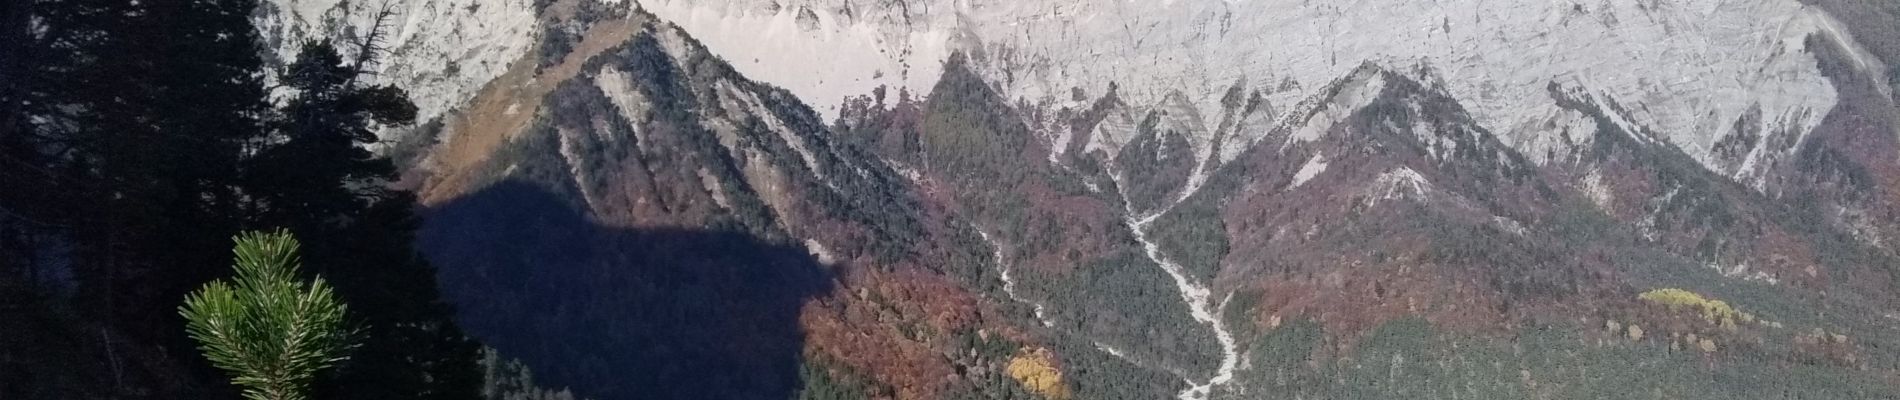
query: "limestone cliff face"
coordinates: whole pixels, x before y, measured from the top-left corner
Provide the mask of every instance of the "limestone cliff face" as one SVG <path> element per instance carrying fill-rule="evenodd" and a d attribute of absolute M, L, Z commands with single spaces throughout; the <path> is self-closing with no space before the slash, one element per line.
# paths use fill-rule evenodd
<path fill-rule="evenodd" d="M 397 84 L 409 91 L 419 108 L 419 119 L 427 120 L 466 103 L 481 87 L 502 74 L 511 62 L 530 51 L 539 35 L 541 20 L 532 0 L 417 0 L 413 1 L 261 0 L 257 20 L 269 59 L 284 60 L 294 56 L 305 40 L 320 38 L 340 39 L 339 48 L 353 55 L 369 31 L 380 28 L 378 48 L 386 50 L 370 68 L 380 82 Z M 387 18 L 378 19 L 386 10 Z"/>
<path fill-rule="evenodd" d="M 1293 0 L 1235 2 L 1191 0 L 1149 2 L 933 0 L 874 2 L 843 0 L 639 0 L 602 2 L 615 7 L 638 7 L 679 25 L 748 77 L 786 88 L 827 117 L 835 117 L 845 98 L 868 95 L 882 85 L 926 96 L 952 53 L 971 53 L 974 66 L 1009 98 L 1050 109 L 1079 106 L 1076 93 L 1099 97 L 1112 84 L 1133 114 L 1186 107 L 1199 128 L 1190 141 L 1200 156 L 1221 151 L 1223 161 L 1266 130 L 1263 126 L 1216 138 L 1230 92 L 1258 93 L 1272 108 L 1264 118 L 1279 119 L 1293 115 L 1285 107 L 1308 97 L 1365 61 L 1378 62 L 1439 85 L 1464 103 L 1481 124 L 1535 159 L 1569 144 L 1549 133 L 1581 119 L 1549 97 L 1544 88 L 1552 83 L 1620 105 L 1616 117 L 1627 129 L 1655 131 L 1713 170 L 1738 178 L 1759 179 L 1757 160 L 1792 150 L 1761 143 L 1723 161 L 1713 152 L 1726 137 L 1787 131 L 1804 137 L 1839 100 L 1835 89 L 1820 71 L 1805 39 L 1818 35 L 1844 44 L 1857 69 L 1885 71 L 1832 16 L 1793 0 L 1744 0 L 1682 4 L 1635 2 L 1572 3 L 1479 1 L 1319 3 Z M 389 56 L 375 67 L 385 80 L 403 83 L 418 97 L 425 119 L 460 105 L 542 38 L 542 8 L 562 2 L 438 0 L 388 3 L 327 0 L 274 0 L 259 12 L 266 38 L 279 44 L 273 54 L 289 57 L 300 40 L 320 34 L 355 38 L 376 25 L 375 16 L 385 8 Z M 1049 129 L 1049 141 L 1067 141 L 1067 130 Z M 1758 133 L 1737 130 L 1742 121 Z"/>
<path fill-rule="evenodd" d="M 682 26 L 749 76 L 787 88 L 823 112 L 834 113 L 841 98 L 862 95 L 883 84 L 926 95 L 944 59 L 956 51 L 972 54 L 978 69 L 1009 98 L 1049 108 L 1075 107 L 1074 91 L 1100 96 L 1111 84 L 1135 112 L 1173 108 L 1172 96 L 1183 98 L 1205 126 L 1192 143 L 1202 156 L 1224 147 L 1224 160 L 1269 128 L 1257 127 L 1216 143 L 1215 134 L 1228 92 L 1258 93 L 1270 104 L 1284 107 L 1308 98 L 1365 61 L 1373 61 L 1442 86 L 1471 110 L 1475 119 L 1533 158 L 1566 146 L 1550 129 L 1577 120 L 1543 89 L 1554 83 L 1621 105 L 1616 118 L 1630 130 L 1651 130 L 1724 175 L 1745 176 L 1755 165 L 1749 162 L 1718 164 L 1710 152 L 1743 119 L 1762 120 L 1762 131 L 1808 132 L 1837 101 L 1836 91 L 1818 69 L 1805 40 L 1815 34 L 1858 46 L 1828 15 L 1792 0 L 1744 0 L 1685 4 L 1646 2 L 1317 2 L 1290 0 L 1232 2 L 1209 0 L 1151 1 L 932 1 L 869 2 L 842 0 L 758 1 L 640 0 L 647 9 Z M 1868 70 L 1880 70 L 1879 61 L 1856 50 L 1854 59 Z M 1753 159 L 1791 148 L 1760 146 L 1748 152 Z M 1291 110 L 1275 109 L 1268 118 L 1288 118 Z"/>

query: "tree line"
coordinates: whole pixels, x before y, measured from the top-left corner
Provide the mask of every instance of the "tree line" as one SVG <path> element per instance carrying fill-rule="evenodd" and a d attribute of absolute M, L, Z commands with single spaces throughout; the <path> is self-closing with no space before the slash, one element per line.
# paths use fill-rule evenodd
<path fill-rule="evenodd" d="M 240 231 L 286 229 L 302 241 L 303 274 L 324 276 L 351 310 L 346 324 L 360 332 L 358 346 L 333 371 L 316 376 L 311 398 L 476 398 L 480 387 L 479 348 L 450 320 L 451 310 L 438 298 L 433 269 L 413 248 L 415 197 L 392 187 L 397 170 L 389 160 L 365 148 L 378 141 L 377 130 L 413 123 L 417 110 L 401 88 L 370 83 L 370 69 L 381 50 L 380 25 L 346 42 L 312 41 L 281 68 L 268 67 L 253 19 L 257 0 L 14 0 L 0 8 L 0 318 L 37 323 L 0 328 L 85 333 L 64 341 L 0 341 L 0 398 L 230 398 L 237 393 L 197 352 L 176 309 L 188 292 L 232 273 L 232 238 Z M 101 384 L 53 386 L 72 379 Z"/>

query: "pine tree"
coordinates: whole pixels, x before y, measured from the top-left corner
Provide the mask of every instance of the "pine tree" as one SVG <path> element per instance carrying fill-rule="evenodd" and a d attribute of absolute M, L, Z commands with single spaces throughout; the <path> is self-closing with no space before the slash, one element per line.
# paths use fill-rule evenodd
<path fill-rule="evenodd" d="M 378 305 L 360 313 L 366 340 L 351 361 L 319 387 L 318 398 L 379 399 L 471 399 L 480 396 L 479 348 L 462 334 L 436 290 L 434 270 L 415 252 L 414 233 L 418 227 L 413 194 L 390 188 L 396 176 L 392 162 L 365 149 L 377 140 L 376 127 L 412 123 L 417 110 L 399 87 L 368 85 L 361 80 L 364 64 L 373 61 L 375 40 L 373 32 L 356 59 L 347 61 L 329 42 L 310 42 L 282 74 L 285 85 L 294 93 L 282 110 L 282 119 L 274 123 L 275 140 L 247 162 L 246 192 L 254 196 L 256 223 L 287 227 L 307 239 L 309 263 L 318 271 L 335 278 L 340 297 L 351 303 Z"/>
<path fill-rule="evenodd" d="M 265 101 L 255 27 L 249 21 L 256 0 L 125 1 L 121 0 L 20 0 L 4 5 L 7 21 L 32 21 L 24 26 L 11 24 L 0 27 L 0 38 L 8 41 L 0 68 L 7 79 L 0 92 L 0 123 L 12 121 L 0 130 L 0 183 L 6 187 L 0 206 L 17 217 L 0 222 L 25 238 L 6 251 L 32 259 L 46 256 L 70 267 L 74 282 L 72 308 L 96 335 L 110 336 L 117 363 L 128 347 L 159 354 L 139 356 L 190 361 L 191 341 L 176 328 L 182 323 L 167 305 L 203 283 L 229 273 L 219 267 L 242 220 L 236 171 L 245 146 L 265 133 L 261 124 L 270 109 Z M 115 390 L 179 397 L 207 395 L 219 391 L 213 370 L 201 362 L 186 361 L 185 368 L 166 368 L 183 379 L 147 380 L 151 386 L 139 387 L 139 380 L 115 380 Z"/>
<path fill-rule="evenodd" d="M 179 313 L 187 320 L 187 331 L 210 361 L 231 374 L 233 383 L 243 387 L 245 397 L 254 400 L 298 400 L 307 398 L 308 386 L 318 373 L 344 359 L 351 342 L 350 334 L 345 327 L 346 306 L 337 300 L 332 288 L 320 277 L 308 283 L 299 280 L 298 241 L 287 232 L 280 230 L 272 233 L 246 232 L 235 239 L 235 279 L 211 282 L 187 297 Z"/>
<path fill-rule="evenodd" d="M 42 120 L 26 127 L 18 149 L 44 153 L 35 169 L 58 180 L 70 232 L 80 251 L 77 265 L 84 291 L 99 294 L 91 308 L 109 319 L 126 321 L 133 332 L 163 332 L 175 325 L 156 298 L 175 297 L 222 273 L 216 269 L 227 239 L 238 228 L 236 173 L 243 145 L 261 137 L 263 116 L 267 113 L 255 30 L 249 19 L 255 0 L 191 0 L 148 2 L 74 0 L 32 2 L 33 19 L 43 27 L 23 50 L 27 65 L 15 68 L 21 79 L 22 112 Z M 135 281 L 141 290 L 128 290 Z"/>
<path fill-rule="evenodd" d="M 0 3 L 0 41 L 0 48 L 0 176 L 0 212 L 0 233 L 5 239 L 51 237 L 76 278 L 72 307 L 91 334 L 110 333 L 115 347 L 114 363 L 149 363 L 164 378 L 112 377 L 112 393 L 170 398 L 223 397 L 216 370 L 188 355 L 194 345 L 168 304 L 209 281 L 228 275 L 229 237 L 245 227 L 287 227 L 303 239 L 306 266 L 331 278 L 338 298 L 368 307 L 348 322 L 363 329 L 368 338 L 352 361 L 317 379 L 314 396 L 361 398 L 473 398 L 479 385 L 475 346 L 448 320 L 449 309 L 436 298 L 433 270 L 413 252 L 413 196 L 387 187 L 395 168 L 363 147 L 375 139 L 373 126 L 410 123 L 416 112 L 396 87 L 364 85 L 358 78 L 368 59 L 345 60 L 336 56 L 295 66 L 282 78 L 292 95 L 281 107 L 268 102 L 256 30 L 251 21 L 257 0 L 21 0 Z M 0 270 L 20 269 L 48 247 L 25 241 L 0 239 Z M 151 353 L 127 356 L 128 348 Z"/>

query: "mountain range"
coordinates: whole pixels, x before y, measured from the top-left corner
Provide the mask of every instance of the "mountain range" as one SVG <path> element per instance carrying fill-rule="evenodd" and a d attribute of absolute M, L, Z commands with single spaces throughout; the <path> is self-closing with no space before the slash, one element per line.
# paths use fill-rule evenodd
<path fill-rule="evenodd" d="M 1430 398 L 1900 398 L 1900 114 L 1891 80 L 1900 57 L 1900 4 L 1847 0 L 1492 2 L 829 0 L 421 0 L 398 3 L 273 0 L 255 15 L 278 63 L 306 38 L 390 33 L 376 79 L 413 93 L 424 125 L 381 132 L 425 209 L 421 242 L 462 325 L 479 340 L 534 370 L 539 381 L 591 398 L 1044 398 L 1053 399 Z"/>

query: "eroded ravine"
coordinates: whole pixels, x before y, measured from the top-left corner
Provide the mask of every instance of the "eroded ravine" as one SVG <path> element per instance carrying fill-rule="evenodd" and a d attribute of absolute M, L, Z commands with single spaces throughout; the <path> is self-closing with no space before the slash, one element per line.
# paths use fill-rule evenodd
<path fill-rule="evenodd" d="M 1055 322 L 1047 315 L 1047 307 L 1041 303 L 1021 296 L 1017 290 L 1017 282 L 1005 258 L 1003 248 L 987 232 L 976 228 L 979 235 L 992 249 L 992 256 L 996 263 L 1000 279 L 1004 283 L 1003 288 L 1006 295 L 1014 301 L 1032 306 L 1035 318 L 1045 327 L 1055 327 Z M 1099 341 L 1091 341 L 1096 349 L 1110 355 L 1128 362 L 1140 365 L 1140 363 L 1118 348 Z"/>
<path fill-rule="evenodd" d="M 1238 363 L 1239 356 L 1236 341 L 1231 333 L 1218 318 L 1217 308 L 1210 299 L 1211 291 L 1206 285 L 1193 282 L 1181 266 L 1167 259 L 1157 244 L 1148 238 L 1144 230 L 1159 214 L 1137 219 L 1131 212 L 1126 222 L 1136 238 L 1143 246 L 1147 256 L 1158 264 L 1174 280 L 1190 310 L 1190 315 L 1193 319 L 1206 325 L 1212 330 L 1221 349 L 1221 361 L 1214 375 L 1204 382 L 1197 383 L 1190 380 L 1190 388 L 1179 394 L 1182 400 L 1207 400 L 1213 388 L 1231 381 Z"/>
<path fill-rule="evenodd" d="M 1153 221 L 1170 210 L 1197 190 L 1204 179 L 1192 179 L 1179 195 L 1150 214 L 1143 216 L 1133 209 L 1126 193 L 1119 173 L 1112 173 L 1125 208 L 1124 222 L 1139 243 L 1143 244 L 1144 254 L 1158 265 L 1173 279 L 1190 311 L 1190 317 L 1207 326 L 1214 332 L 1216 340 L 1221 349 L 1221 360 L 1213 376 L 1202 382 L 1187 378 L 1190 387 L 1179 394 L 1181 400 L 1208 400 L 1215 387 L 1228 383 L 1233 379 L 1239 357 L 1237 342 L 1232 334 L 1218 318 L 1218 307 L 1210 299 L 1212 293 L 1207 284 L 1194 282 L 1182 266 L 1169 260 L 1161 250 L 1158 244 L 1150 239 L 1145 230 Z M 1197 167 L 1197 176 L 1202 168 Z"/>
<path fill-rule="evenodd" d="M 1022 303 L 1032 305 L 1035 318 L 1046 327 L 1051 327 L 1055 324 L 1047 315 L 1046 307 L 1041 303 L 1022 297 L 1017 290 L 1017 283 L 1004 257 L 1004 252 L 1002 247 L 985 231 L 978 229 L 978 234 L 992 249 L 992 254 L 998 270 L 1005 294 L 1013 300 Z"/>

